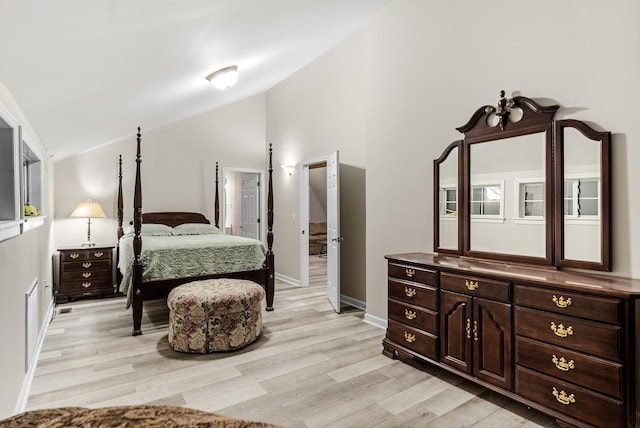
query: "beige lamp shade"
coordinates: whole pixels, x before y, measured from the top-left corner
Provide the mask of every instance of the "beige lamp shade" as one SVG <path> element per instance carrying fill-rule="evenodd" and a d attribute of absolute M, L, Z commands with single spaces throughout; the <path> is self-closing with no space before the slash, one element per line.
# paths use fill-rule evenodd
<path fill-rule="evenodd" d="M 106 216 L 99 203 L 93 202 L 90 198 L 85 202 L 80 202 L 72 213 L 70 217 L 75 218 L 87 218 L 87 241 L 81 245 L 91 247 L 95 245 L 91 240 L 91 218 L 105 218 Z"/>
<path fill-rule="evenodd" d="M 70 217 L 75 218 L 105 218 L 106 216 L 99 203 L 93 202 L 90 198 L 85 202 L 80 202 L 77 206 L 72 213 Z"/>

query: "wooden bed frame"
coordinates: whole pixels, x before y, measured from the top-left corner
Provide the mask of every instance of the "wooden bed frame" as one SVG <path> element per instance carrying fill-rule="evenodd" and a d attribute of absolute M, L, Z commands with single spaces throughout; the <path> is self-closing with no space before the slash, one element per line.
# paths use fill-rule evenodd
<path fill-rule="evenodd" d="M 142 335 L 141 326 L 144 301 L 162 298 L 166 298 L 171 290 L 177 286 L 192 281 L 215 278 L 237 278 L 250 280 L 260 284 L 265 288 L 266 296 L 266 311 L 272 311 L 273 307 L 275 274 L 273 246 L 273 223 L 272 146 L 269 147 L 268 182 L 267 211 L 267 252 L 263 269 L 247 271 L 163 280 L 142 281 L 143 266 L 141 256 L 142 244 L 141 227 L 143 223 L 161 223 L 172 227 L 185 223 L 210 223 L 202 214 L 186 212 L 166 212 L 142 213 L 141 168 L 141 133 L 138 127 L 137 140 L 136 168 L 133 222 L 134 229 L 133 248 L 134 254 L 132 283 L 133 335 Z M 122 187 L 122 161 L 120 155 L 119 166 L 118 214 L 118 240 L 123 234 L 122 226 L 123 216 Z M 218 166 L 216 162 L 215 193 L 215 226 L 219 228 L 219 217 Z"/>

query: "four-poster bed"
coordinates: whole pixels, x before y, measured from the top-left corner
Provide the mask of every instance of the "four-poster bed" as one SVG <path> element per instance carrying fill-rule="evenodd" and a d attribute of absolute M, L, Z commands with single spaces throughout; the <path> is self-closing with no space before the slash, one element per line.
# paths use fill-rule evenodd
<path fill-rule="evenodd" d="M 267 247 L 257 240 L 226 235 L 219 232 L 219 215 L 218 166 L 216 162 L 214 216 L 214 226 L 201 213 L 183 212 L 142 212 L 141 165 L 141 133 L 138 127 L 134 200 L 133 227 L 127 234 L 122 230 L 123 213 L 122 190 L 122 161 L 120 156 L 118 203 L 119 270 L 124 275 L 119 289 L 128 296 L 127 304 L 133 306 L 133 335 L 141 334 L 143 302 L 147 300 L 166 298 L 169 292 L 178 285 L 197 280 L 226 277 L 251 280 L 263 286 L 266 293 L 266 310 L 273 310 L 275 272 L 273 247 L 273 219 L 272 148 L 269 149 L 267 211 Z M 186 268 L 178 263 L 180 259 L 189 261 Z M 143 250 L 143 236 L 146 244 Z"/>

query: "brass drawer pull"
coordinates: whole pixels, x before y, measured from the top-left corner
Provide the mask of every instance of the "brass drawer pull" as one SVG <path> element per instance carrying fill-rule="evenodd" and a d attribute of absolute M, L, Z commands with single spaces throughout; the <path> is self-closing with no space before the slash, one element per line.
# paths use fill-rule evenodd
<path fill-rule="evenodd" d="M 76 259 L 80 257 L 80 254 L 78 253 L 73 253 L 69 255 L 70 258 L 75 260 Z"/>
<path fill-rule="evenodd" d="M 92 264 L 91 262 L 86 262 L 81 265 L 85 268 L 90 268 Z"/>
<path fill-rule="evenodd" d="M 478 281 L 475 281 L 465 280 L 465 285 L 468 290 L 472 291 L 476 290 L 479 286 Z"/>
<path fill-rule="evenodd" d="M 478 322 L 476 321 L 474 321 L 473 326 L 473 331 L 474 341 L 478 341 Z"/>
<path fill-rule="evenodd" d="M 566 329 L 563 324 L 556 325 L 554 322 L 551 322 L 550 328 L 554 333 L 557 336 L 564 338 L 568 336 L 573 335 L 573 331 L 572 326 L 568 326 Z"/>
<path fill-rule="evenodd" d="M 554 295 L 553 294 L 552 300 L 556 305 L 559 308 L 565 308 L 571 305 L 573 299 L 569 298 L 565 299 L 562 295 L 558 298 Z"/>
<path fill-rule="evenodd" d="M 102 252 L 94 252 L 94 257 L 99 258 L 103 256 L 105 254 Z"/>
<path fill-rule="evenodd" d="M 405 272 L 407 276 L 407 277 L 411 278 L 416 275 L 414 274 L 416 273 L 415 269 L 405 268 Z"/>
<path fill-rule="evenodd" d="M 552 361 L 555 365 L 557 369 L 561 370 L 566 372 L 570 370 L 575 369 L 575 365 L 574 360 L 571 360 L 567 362 L 565 358 L 560 356 L 559 360 L 554 354 L 552 357 Z"/>
<path fill-rule="evenodd" d="M 84 282 L 80 285 L 82 285 L 82 287 L 87 288 L 91 286 L 92 284 L 89 280 L 88 282 Z"/>
<path fill-rule="evenodd" d="M 417 316 L 417 315 L 416 311 L 412 311 L 408 309 L 405 309 L 405 316 L 408 320 L 412 320 L 416 318 Z"/>
<path fill-rule="evenodd" d="M 415 342 L 416 338 L 415 334 L 411 334 L 407 332 L 404 332 L 404 336 L 405 340 L 409 343 L 411 343 Z"/>
<path fill-rule="evenodd" d="M 91 277 L 92 273 L 90 272 L 85 272 L 83 273 L 82 274 L 83 278 L 87 279 Z"/>
<path fill-rule="evenodd" d="M 574 393 L 572 394 L 567 395 L 567 393 L 563 390 L 562 389 L 559 393 L 558 391 L 554 386 L 552 392 L 554 398 L 555 396 L 557 401 L 564 405 L 568 405 L 572 404 L 576 402 Z"/>
<path fill-rule="evenodd" d="M 407 297 L 411 297 L 415 296 L 417 292 L 416 289 L 409 287 L 405 286 L 405 288 L 404 290 Z"/>
<path fill-rule="evenodd" d="M 469 319 L 467 319 L 466 326 L 466 337 L 469 339 L 471 339 L 471 320 Z"/>

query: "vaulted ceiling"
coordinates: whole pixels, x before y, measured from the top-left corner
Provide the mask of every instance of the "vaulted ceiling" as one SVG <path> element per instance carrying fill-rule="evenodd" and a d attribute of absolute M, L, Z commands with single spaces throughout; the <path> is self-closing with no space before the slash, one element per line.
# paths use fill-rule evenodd
<path fill-rule="evenodd" d="M 0 79 L 10 92 L 48 151 L 58 160 L 133 134 L 139 125 L 148 130 L 266 91 L 339 43 L 359 28 L 366 18 L 384 6 L 388 0 L 0 0 Z M 240 81 L 233 87 L 223 91 L 215 90 L 205 79 L 210 72 L 231 65 L 238 65 Z"/>

